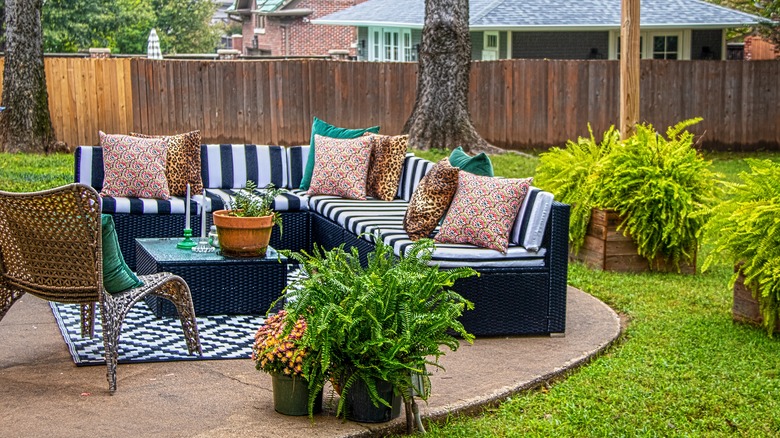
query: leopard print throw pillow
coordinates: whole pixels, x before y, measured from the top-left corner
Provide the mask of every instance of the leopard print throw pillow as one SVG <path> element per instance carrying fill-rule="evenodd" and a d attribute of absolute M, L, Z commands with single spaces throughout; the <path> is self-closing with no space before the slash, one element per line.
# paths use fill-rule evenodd
<path fill-rule="evenodd" d="M 449 165 L 449 158 L 445 157 L 435 164 L 431 169 L 422 179 L 412 196 L 403 222 L 404 228 L 410 239 L 414 241 L 429 237 L 449 207 L 458 186 L 459 168 Z"/>
<path fill-rule="evenodd" d="M 162 138 L 168 145 L 165 172 L 171 196 L 186 196 L 186 183 L 190 183 L 191 193 L 202 193 L 203 187 L 201 172 L 201 139 L 200 130 L 176 135 L 166 136 L 140 134 L 130 132 L 131 136 L 143 138 Z"/>
<path fill-rule="evenodd" d="M 392 136 L 369 134 L 372 140 L 372 146 L 369 171 L 367 182 L 367 195 L 385 201 L 393 201 L 397 192 L 402 170 L 407 149 L 408 135 Z"/>

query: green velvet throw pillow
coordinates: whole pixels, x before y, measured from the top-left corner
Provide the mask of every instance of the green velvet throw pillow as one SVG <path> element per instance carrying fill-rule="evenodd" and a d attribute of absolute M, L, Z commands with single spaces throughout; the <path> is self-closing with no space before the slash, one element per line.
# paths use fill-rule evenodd
<path fill-rule="evenodd" d="M 352 139 L 357 138 L 363 135 L 367 132 L 378 133 L 380 128 L 379 126 L 375 126 L 363 129 L 351 129 L 336 127 L 314 117 L 310 142 L 310 147 L 306 166 L 301 181 L 300 190 L 308 190 L 310 185 L 312 175 L 315 163 L 315 135 L 319 135 L 339 139 Z"/>
<path fill-rule="evenodd" d="M 451 152 L 449 157 L 450 165 L 460 168 L 460 169 L 476 175 L 494 177 L 493 167 L 490 158 L 483 152 L 473 157 L 469 155 L 459 146 Z"/>
<path fill-rule="evenodd" d="M 113 294 L 119 292 L 132 288 L 142 286 L 143 282 L 138 278 L 126 264 L 121 252 L 113 218 L 110 214 L 101 214 L 102 228 L 102 248 L 103 270 L 103 284 L 106 291 Z"/>

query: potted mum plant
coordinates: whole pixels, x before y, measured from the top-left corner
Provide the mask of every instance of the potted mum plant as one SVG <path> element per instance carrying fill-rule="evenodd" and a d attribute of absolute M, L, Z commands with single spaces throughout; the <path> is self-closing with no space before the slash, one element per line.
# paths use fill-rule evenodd
<path fill-rule="evenodd" d="M 750 172 L 741 172 L 740 177 L 743 182 L 730 186 L 727 200 L 715 207 L 713 216 L 707 226 L 707 234 L 716 246 L 705 260 L 703 270 L 708 268 L 725 254 L 736 267 L 730 285 L 734 291 L 734 302 L 732 313 L 735 320 L 761 324 L 770 335 L 779 328 L 780 312 L 780 209 L 780 164 L 767 160 L 746 159 Z"/>
<path fill-rule="evenodd" d="M 542 155 L 535 181 L 538 186 L 555 194 L 557 200 L 573 205 L 570 228 L 570 243 L 572 256 L 595 268 L 622 271 L 660 270 L 684 270 L 694 274 L 697 250 L 702 230 L 719 196 L 718 176 L 693 146 L 693 135 L 685 129 L 701 120 L 696 118 L 681 122 L 668 129 L 665 136 L 659 133 L 649 124 L 639 124 L 634 135 L 621 142 L 618 132 L 610 127 L 601 143 L 597 143 L 592 132 L 590 138 L 569 143 L 565 149 L 555 148 Z"/>
<path fill-rule="evenodd" d="M 278 225 L 282 231 L 282 220 L 280 215 L 272 209 L 274 198 L 284 190 L 276 188 L 271 183 L 258 195 L 256 184 L 252 180 L 246 182 L 246 187 L 238 191 L 228 202 L 228 209 L 215 211 L 213 215 L 213 222 L 216 227 L 222 253 L 227 256 L 238 257 L 264 257 L 268 247 L 274 225 Z"/>
<path fill-rule="evenodd" d="M 463 311 L 472 307 L 471 303 L 450 289 L 457 279 L 478 274 L 470 268 L 443 270 L 430 264 L 433 242 L 427 238 L 415 243 L 404 256 L 396 257 L 391 248 L 375 235 L 376 247 L 368 256 L 366 266 L 361 265 L 357 249 L 347 252 L 341 246 L 329 251 L 316 247 L 312 253 L 285 253 L 298 261 L 306 276 L 286 289 L 284 296 L 287 300 L 288 321 L 303 317 L 309 325 L 300 342 L 311 352 L 303 358 L 303 373 L 309 377 L 310 401 L 329 378 L 341 391 L 336 415 L 359 422 L 383 422 L 400 415 L 400 399 L 406 403 L 407 417 L 413 411 L 414 397 L 428 399 L 430 384 L 426 367 L 441 367 L 437 360 L 444 354 L 443 345 L 454 351 L 459 347 L 459 337 L 469 342 L 474 340 L 458 320 Z"/>
<path fill-rule="evenodd" d="M 274 409 L 281 414 L 297 416 L 306 415 L 309 411 L 309 385 L 303 373 L 303 360 L 308 354 L 307 348 L 301 345 L 301 339 L 307 328 L 306 320 L 300 318 L 292 323 L 288 323 L 287 312 L 283 310 L 278 313 L 267 318 L 263 326 L 257 331 L 252 349 L 252 359 L 255 363 L 256 369 L 270 374 L 272 378 Z M 312 413 L 317 413 L 321 410 L 322 390 L 313 397 Z"/>

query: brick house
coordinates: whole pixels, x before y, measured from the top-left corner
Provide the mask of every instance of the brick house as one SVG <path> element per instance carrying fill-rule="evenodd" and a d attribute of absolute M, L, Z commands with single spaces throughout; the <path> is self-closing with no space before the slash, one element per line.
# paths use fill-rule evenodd
<path fill-rule="evenodd" d="M 355 57 L 357 53 L 357 30 L 351 26 L 315 26 L 310 21 L 356 5 L 366 0 L 235 0 L 228 13 L 242 22 L 242 54 L 247 55 L 288 56 L 308 56 L 337 55 Z"/>

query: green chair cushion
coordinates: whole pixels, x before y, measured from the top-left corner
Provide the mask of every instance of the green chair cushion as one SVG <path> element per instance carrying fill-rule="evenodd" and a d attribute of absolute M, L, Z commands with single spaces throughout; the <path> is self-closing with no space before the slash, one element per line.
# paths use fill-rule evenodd
<path fill-rule="evenodd" d="M 112 216 L 108 214 L 101 214 L 102 230 L 102 248 L 103 270 L 103 284 L 106 291 L 113 294 L 119 292 L 132 288 L 139 287 L 144 284 L 126 264 L 121 253 L 117 234 Z"/>
<path fill-rule="evenodd" d="M 304 190 L 308 190 L 310 185 L 312 175 L 315 163 L 315 135 L 340 139 L 353 139 L 362 136 L 367 132 L 378 133 L 380 128 L 379 126 L 375 126 L 363 129 L 350 129 L 337 127 L 329 124 L 314 116 L 310 141 L 310 147 L 306 164 L 299 189 Z"/>

